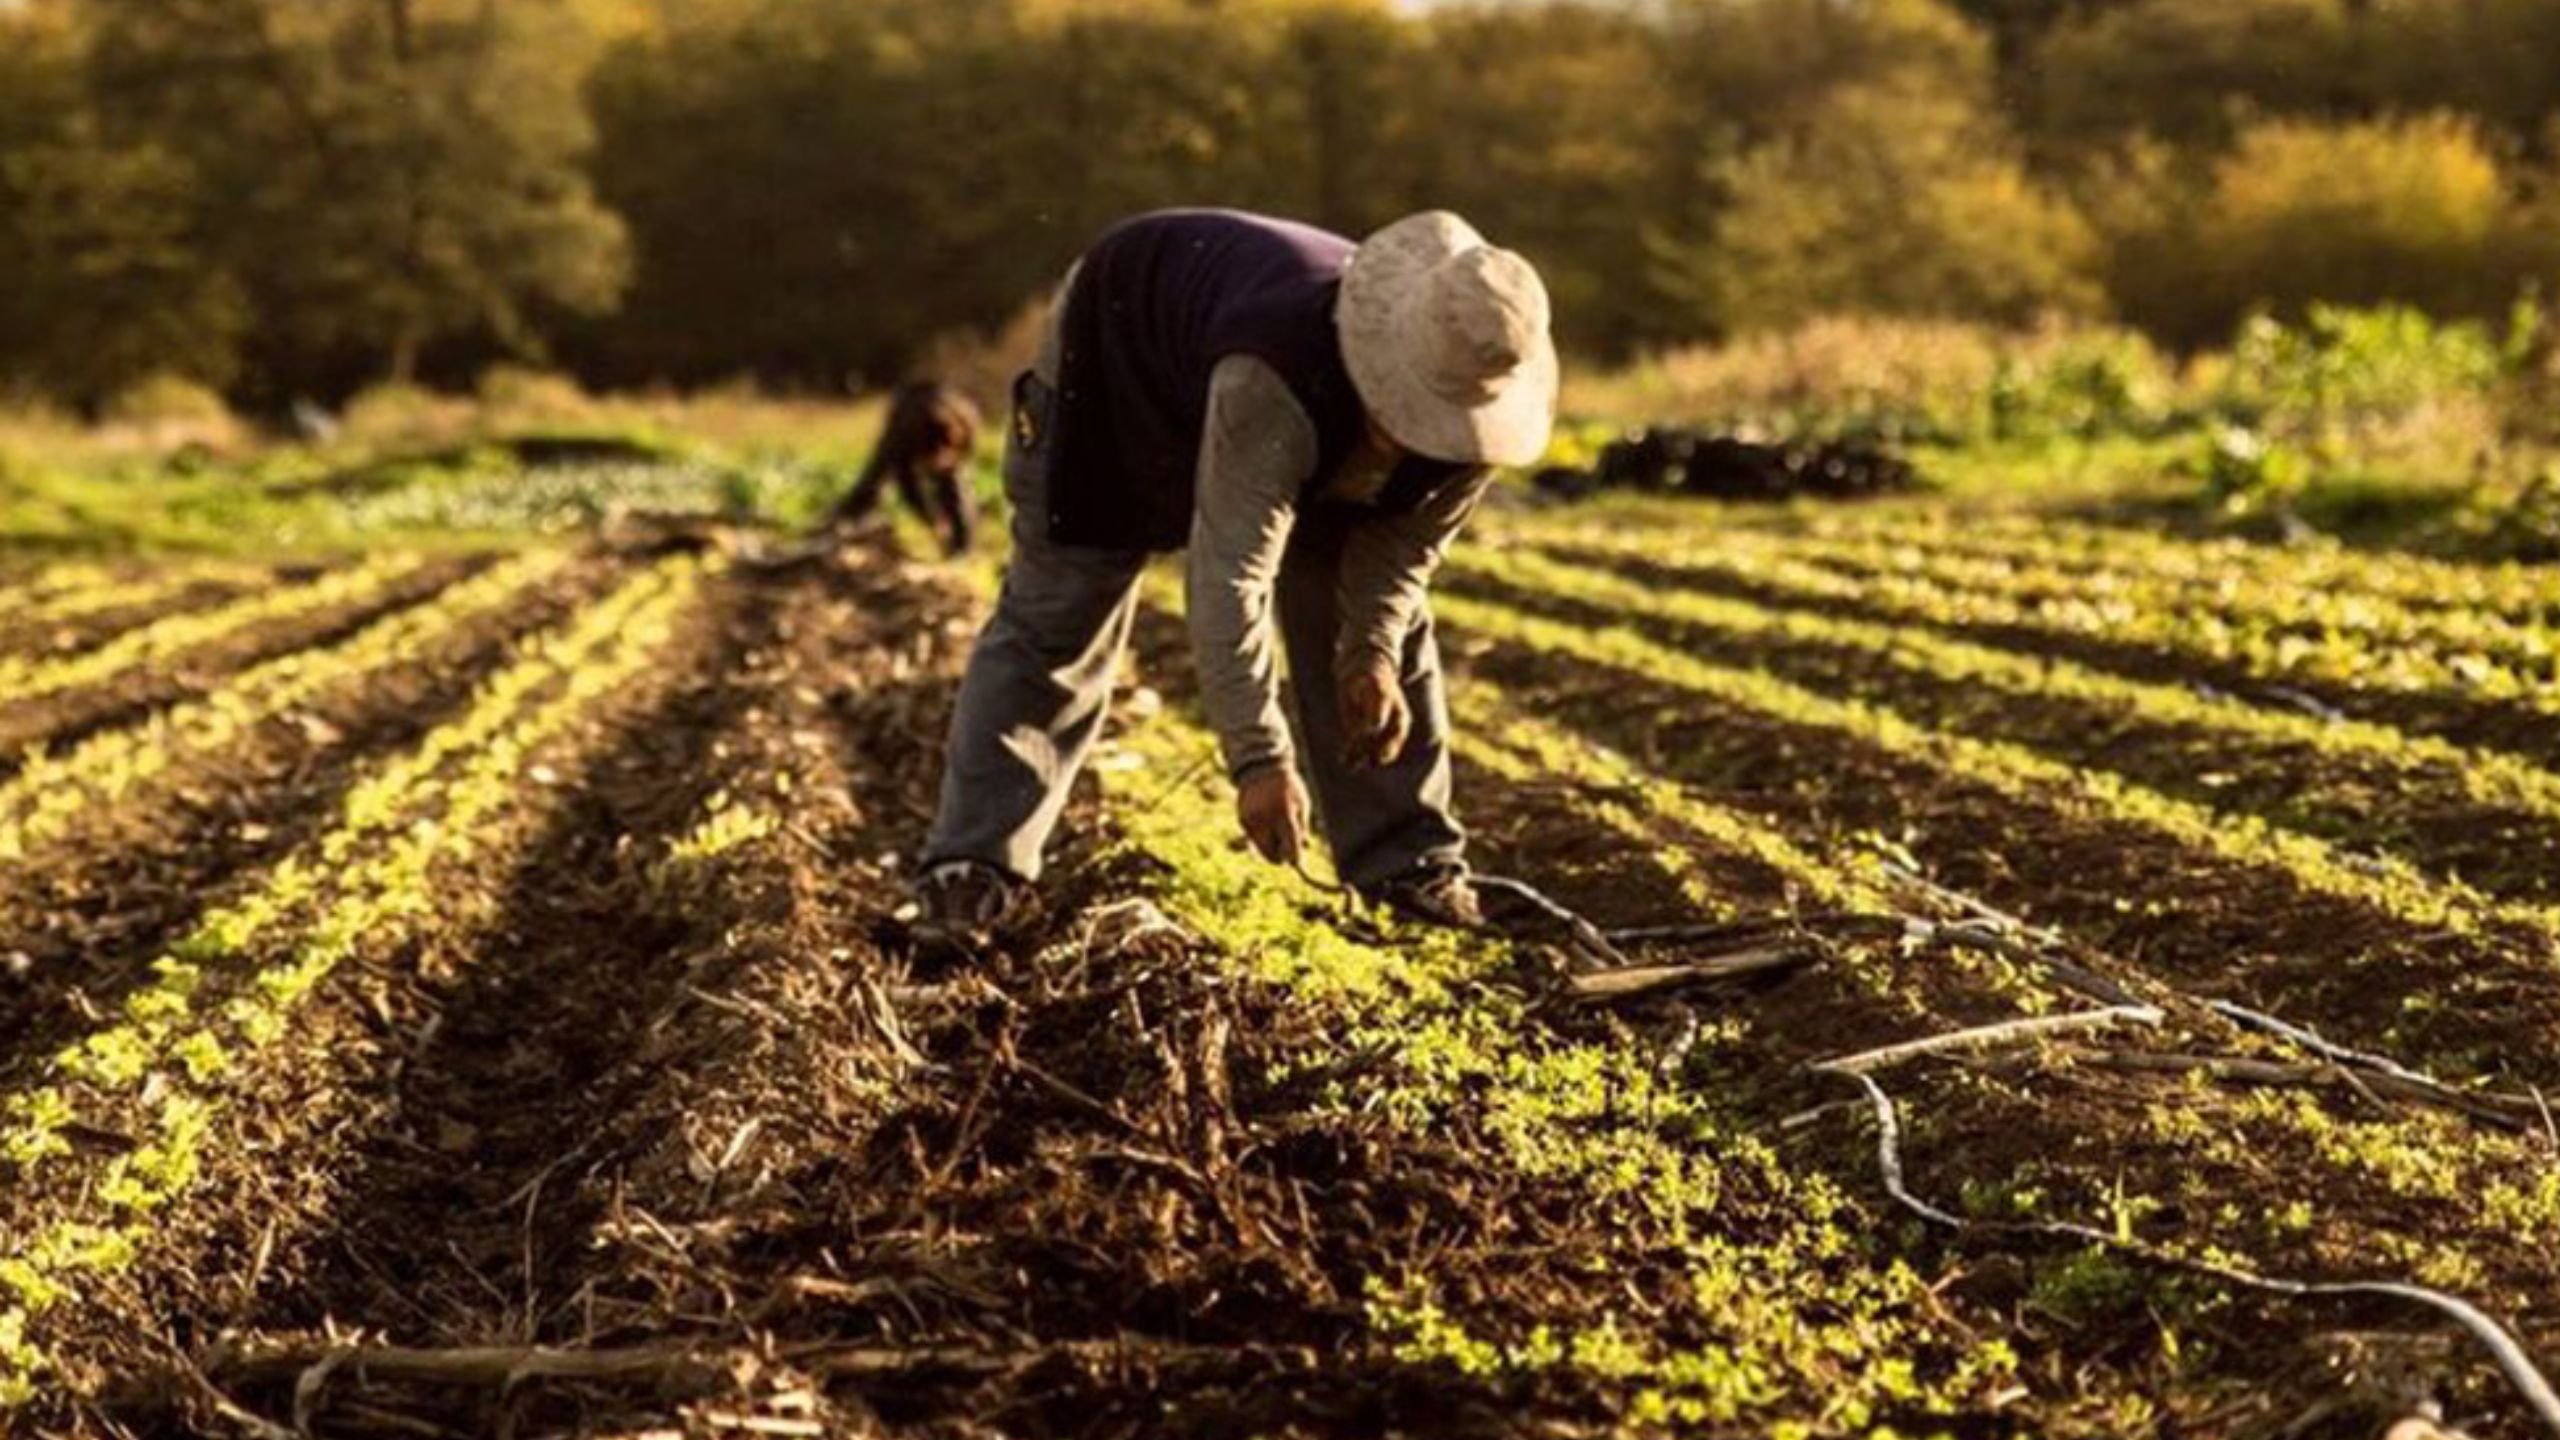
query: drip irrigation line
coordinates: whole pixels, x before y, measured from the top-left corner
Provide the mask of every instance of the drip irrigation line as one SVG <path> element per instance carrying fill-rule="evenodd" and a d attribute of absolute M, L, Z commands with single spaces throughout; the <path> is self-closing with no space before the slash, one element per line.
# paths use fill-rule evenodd
<path fill-rule="evenodd" d="M 2448 1089 L 2455 1088 L 2382 1055 L 2356 1050 L 2336 1043 L 2301 1025 L 2224 1000 L 2212 999 L 2203 1002 L 2208 1009 L 2242 1026 L 2276 1036 L 2327 1060 L 2354 1065 L 2402 1080 Z"/>
<path fill-rule="evenodd" d="M 1877 1123 L 1877 1159 L 1884 1186 L 1896 1201 L 1923 1219 L 1958 1233 L 2028 1235 L 2070 1240 L 2246 1289 L 2295 1298 L 2385 1298 L 2426 1307 L 2458 1324 L 2485 1349 L 2526 1406 L 2552 1435 L 2560 1438 L 2560 1395 L 2519 1342 L 2501 1323 L 2460 1296 L 2398 1281 L 2309 1281 L 2273 1276 L 2169 1252 L 2079 1223 L 2055 1221 L 1982 1222 L 1965 1219 L 1924 1200 L 1908 1187 L 1901 1156 L 1899 1115 L 1893 1099 L 1867 1070 L 1917 1055 L 2049 1029 L 2121 1023 L 2158 1024 L 2164 1013 L 2107 979 L 2019 944 L 2017 948 L 2078 988 L 2098 990 L 2112 1002 L 2105 1010 L 1993 1026 L 1915 1041 L 1811 1066 L 1812 1072 L 1848 1078 L 1863 1088 Z M 1472 878 L 1478 888 L 1512 896 L 1563 927 L 1593 953 L 1623 967 L 1632 965 L 1614 942 L 1731 940 L 1775 930 L 1811 928 L 1779 916 L 1704 926 L 1666 926 L 1606 930 L 1522 880 L 1480 873 Z M 1977 938 L 2014 943 L 2020 934 L 2046 945 L 2063 945 L 2060 937 L 1888 861 L 1887 870 L 1970 914 L 1971 921 L 1952 924 L 1851 912 L 1802 918 L 1821 923 L 1895 919 L 1912 938 L 1960 942 Z M 2301 1026 L 2226 1001 L 2208 1000 L 2203 1005 L 2230 1021 L 2274 1034 L 2332 1062 L 2356 1065 L 2405 1083 L 2460 1093 L 2391 1059 L 2335 1044 Z"/>
<path fill-rule="evenodd" d="M 1841 910 L 1794 913 L 1776 913 L 1725 922 L 1608 928 L 1602 932 L 1617 945 L 1659 943 L 1709 943 L 1741 941 L 1766 937 L 1773 932 L 1800 931 L 1871 931 L 1876 938 L 1894 938 L 1912 934 L 1916 922 L 1904 917 L 1880 912 Z"/>
<path fill-rule="evenodd" d="M 1559 925 L 1595 958 L 1610 967 L 1628 967 L 1635 963 L 1613 942 L 1608 934 L 1582 914 L 1552 899 L 1536 887 L 1524 881 L 1504 876 L 1478 873 L 1469 877 L 1477 889 L 1511 896 L 1522 901 L 1548 919 Z"/>
<path fill-rule="evenodd" d="M 2390 1281 L 2319 1282 L 2268 1276 L 2231 1266 L 2179 1255 L 2081 1224 L 2059 1221 L 1984 1222 L 1959 1217 L 1918 1196 L 1907 1185 L 1900 1149 L 1901 1132 L 1897 1107 L 1889 1094 L 1870 1074 L 1836 1069 L 1824 1073 L 1841 1075 L 1863 1087 L 1877 1123 L 1877 1161 L 1885 1189 L 1898 1203 L 1929 1222 L 1959 1233 L 2038 1235 L 2084 1243 L 2148 1263 L 2193 1273 L 2239 1287 L 2296 1298 L 2389 1298 L 2425 1306 L 2456 1322 L 2483 1346 L 2531 1412 L 2553 1436 L 2560 1437 L 2560 1395 L 2511 1333 L 2494 1318 L 2457 1296 L 2413 1284 Z"/>

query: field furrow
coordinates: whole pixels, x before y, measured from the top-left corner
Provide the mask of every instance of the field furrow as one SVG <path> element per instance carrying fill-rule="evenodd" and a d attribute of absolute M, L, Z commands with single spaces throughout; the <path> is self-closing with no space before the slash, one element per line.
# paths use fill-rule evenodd
<path fill-rule="evenodd" d="M 1666 1079 L 1645 1047 L 1551 1032 L 1503 977 L 1502 950 L 1358 922 L 1245 855 L 1226 837 L 1225 802 L 1211 783 L 1163 781 L 1193 771 L 1210 742 L 1191 724 L 1158 719 L 1123 742 L 1145 760 L 1115 812 L 1131 839 L 1172 870 L 1166 908 L 1256 979 L 1339 1021 L 1339 1051 L 1372 1057 L 1357 1103 L 1384 1119 L 1388 1144 L 1419 1148 L 1453 1144 L 1519 1187 L 1512 1204 L 1578 1218 L 1533 1250 L 1475 1252 L 1465 1229 L 1443 1232 L 1450 1253 L 1425 1266 L 1418 1254 L 1366 1280 L 1370 1333 L 1402 1359 L 1450 1363 L 1552 1395 L 1597 1392 L 1608 1413 L 1684 1425 L 1779 1425 L 1825 1413 L 1856 1426 L 1939 1409 L 1989 1409 L 2017 1363 L 2006 1347 L 1981 1345 L 1926 1302 L 1916 1273 L 1866 1258 L 1850 1236 L 1863 1220 L 1828 1180 L 1792 1170 L 1757 1140 L 1733 1130 L 1699 1094 Z M 1588 1287 L 1569 1277 L 1586 1268 L 1625 1266 L 1622 1288 Z M 1831 1300 L 1816 1320 L 1773 1297 L 1817 1291 Z"/>
<path fill-rule="evenodd" d="M 2083 768 L 2107 771 L 2213 810 L 2258 816 L 2292 831 L 2406 862 L 2419 872 L 2468 884 L 2487 894 L 2540 905 L 2560 898 L 2560 776 L 2508 754 L 2476 751 L 2382 726 L 2254 707 L 2054 659 L 1981 646 L 1935 633 L 1666 587 L 1649 571 L 1616 572 L 1514 551 L 1497 561 L 1467 557 L 1455 566 L 1462 583 L 1508 602 L 1591 624 L 1642 616 L 1672 642 L 1731 665 L 1762 669 L 1817 690 L 1889 705 L 1917 723 L 2023 746 Z"/>
<path fill-rule="evenodd" d="M 2178 580 L 2043 570 L 2026 561 L 1941 557 L 1899 545 L 1869 547 L 1828 540 L 1768 535 L 1745 528 L 1717 532 L 1711 545 L 1670 550 L 1661 538 L 1560 522 L 1542 522 L 1518 532 L 1545 547 L 1625 564 L 1692 586 L 1781 603 L 1818 604 L 1879 618 L 2002 635 L 2050 634 L 2055 640 L 2103 640 L 2253 675 L 2261 687 L 2304 684 L 2550 712 L 2560 660 L 2560 632 L 2547 622 L 2520 623 L 2472 611 L 2417 608 L 2351 591 L 2303 591 L 2240 569 Z"/>
<path fill-rule="evenodd" d="M 106 726 L 212 690 L 233 672 L 272 657 L 336 641 L 394 610 L 417 603 L 483 566 L 481 561 L 394 555 L 319 577 L 307 584 L 258 593 L 209 610 L 177 614 L 130 632 L 94 650 L 53 660 L 0 659 L 0 774 L 15 773 L 35 746 L 67 744 Z"/>
<path fill-rule="evenodd" d="M 66 749 L 34 756 L 0 787 L 0 862 L 21 862 L 102 806 L 115 805 L 184 764 L 212 759 L 271 723 L 310 708 L 331 691 L 353 692 L 411 666 L 428 663 L 436 648 L 458 629 L 525 605 L 537 617 L 545 587 L 561 576 L 571 561 L 563 552 L 535 551 L 454 585 L 424 603 L 380 617 L 339 644 L 290 652 L 243 670 L 206 695 L 171 707 L 130 728 L 97 733 Z"/>
<path fill-rule="evenodd" d="M 1988 1077 L 1924 1089 L 1923 1134 L 1999 1134 L 1999 1146 L 1969 1145 L 1960 1172 L 1933 1166 L 1932 1181 L 1967 1194 L 2033 1194 L 2032 1213 L 2082 1217 L 2137 1206 L 2142 1234 L 2169 1249 L 2213 1249 L 2315 1274 L 2424 1273 L 2499 1305 L 2530 1304 L 2548 1270 L 2536 1229 L 2499 1228 L 2520 1201 L 2533 1216 L 2547 1147 L 2472 1136 L 2456 1121 L 2424 1139 L 2380 1126 L 2405 1153 L 2434 1154 L 2490 1202 L 2444 1204 L 2413 1218 L 2407 1198 L 2322 1212 L 2319 1225 L 2277 1235 L 2255 1215 L 2145 1209 L 2151 1193 L 2188 1200 L 2234 1173 L 2187 1153 L 2153 1171 L 2101 1138 L 2184 1107 L 2181 1086 L 2112 1077 L 2108 1093 L 2086 1093 L 2069 1077 L 2027 1086 Z M 1471 976 L 1443 996 L 1413 996 L 1411 1018 L 1362 992 L 1361 1013 L 1381 1026 L 1369 1049 L 1391 1052 L 1417 1025 L 1461 1030 L 1489 1017 L 1512 1058 L 1479 1085 L 1483 1106 L 1561 1114 L 1525 1075 L 1550 1062 L 1582 1067 L 1579 1044 L 1608 1044 L 1620 1065 L 1654 1065 L 1668 1027 L 1704 1022 L 1657 1084 L 1694 1086 L 1717 1131 L 1670 1127 L 1730 1181 L 1742 1170 L 1715 1136 L 1752 1137 L 1800 1183 L 1818 1177 L 1848 1195 L 1873 1188 L 1862 1141 L 1791 1137 L 1787 1117 L 1829 1094 L 1798 1067 L 1825 1056 L 2019 1013 L 2016 1003 L 2051 1003 L 2043 980 L 1969 966 L 1964 953 L 1884 943 L 1833 947 L 1820 968 L 1766 987 L 1698 996 L 1694 1015 L 1637 1014 L 1586 1037 L 1550 1008 L 1507 1009 L 1520 973 Z M 1766 825 L 1655 780 L 1527 714 L 1472 673 L 1461 684 L 1470 784 L 1464 791 L 1482 863 L 1523 874 L 1606 922 L 1718 919 L 1790 905 L 1799 895 L 1888 916 L 1920 908 L 1846 868 L 1817 859 Z M 2176 1280 L 2118 1268 L 2113 1299 L 2061 1325 L 2002 1324 L 2028 1352 L 2020 1376 L 2073 1375 L 2069 1384 L 2033 1383 L 2030 1407 L 2047 1433 L 2110 1433 L 2130 1415 L 2197 1415 L 2241 1396 L 2313 1391 L 2325 1382 L 2306 1361 L 2268 1391 L 2274 1368 L 2301 1360 L 2291 1349 L 2236 1343 L 2251 1322 L 2315 1331 L 2322 1318 L 2182 1291 Z M 1420 1313 L 1373 1305 L 1372 1323 L 1409 1329 L 1403 1349 L 1509 1375 L 1535 1392 L 1593 1384 L 1626 1414 L 1709 1424 L 1753 1413 L 1656 1347 L 1697 1322 L 1638 1282 L 1643 1302 L 1598 1322 L 1629 1353 L 1663 1360 L 1613 1370 L 1569 1340 L 1591 1312 L 1511 1292 L 1486 1314 L 1487 1285 L 1467 1280 L 1459 1302 L 1425 1301 Z M 1147 841 L 1184 886 L 1211 874 L 1234 877 L 1206 905 L 1168 907 L 1195 923 L 1306 925 L 1304 891 L 1214 840 L 1215 786 L 1191 809 L 1180 755 L 1151 757 L 1129 775 L 1138 813 L 1208 842 Z M 2064 1357 L 2122 1317 L 2115 1307 L 2169 1304 L 2199 1353 L 2180 1371 Z M 2314 1184 L 2353 1185 L 2370 1179 L 2272 1123 L 2242 1128 L 2222 1155 L 2251 1151 Z M 1267 958 L 1292 990 L 1328 983 L 1299 969 L 1338 941 L 1339 931 L 1221 947 Z M 1928 1250 L 1897 1254 L 1892 1230 L 1851 1209 L 1836 1216 L 1851 1251 L 1873 1265 L 1901 1259 L 1923 1275 L 1945 1262 Z M 2087 1256 L 2026 1254 L 2023 1288 L 2058 1297 L 2093 1269 Z M 2192 1007 L 2162 1047 L 2249 1046 L 2215 1018 Z M 1389 933 L 1355 942 L 1352 964 L 1384 976 L 1375 952 L 1429 954 L 1432 940 Z M 1504 1164 L 1570 1182 L 1575 1162 L 1505 1152 Z M 1711 1352 L 1751 1357 L 1751 1343 L 1721 1334 Z M 2497 1382 L 2466 1362 L 2475 1392 L 2496 1398 Z M 1433 1271 L 1465 1274 L 1457 1241 Z M 1759 1372 L 1774 1397 L 1806 1383 Z M 1620 1255 L 1609 1270 L 1641 1276 L 1646 1267 Z M 1719 1318 L 1747 1331 L 1756 1319 L 1748 1309 Z M 2023 1297 L 1991 1287 L 1984 1298 L 2013 1305 Z M 1468 1133 L 1443 1113 L 1438 1133 Z"/>
<path fill-rule="evenodd" d="M 222 1127 L 227 1105 L 303 1054 L 296 1012 L 348 960 L 393 952 L 441 913 L 440 877 L 453 867 L 478 864 L 549 803 L 554 747 L 578 743 L 594 709 L 657 661 L 698 588 L 699 564 L 679 557 L 636 577 L 558 632 L 526 645 L 522 659 L 485 684 L 472 706 L 345 794 L 336 828 L 269 870 L 258 885 L 207 915 L 153 964 L 156 980 L 127 996 L 119 1015 L 60 1052 L 0 1103 L 0 1156 L 11 1168 L 0 1206 L 13 1239 L 0 1273 L 12 1295 L 0 1316 L 0 1392 L 19 1403 L 35 1398 L 58 1367 L 50 1335 L 77 1334 L 92 1287 L 112 1288 L 149 1248 L 209 1163 L 236 1152 L 240 1139 Z"/>
<path fill-rule="evenodd" d="M 1884 843 L 1909 846 L 1950 879 L 2000 904 L 2066 925 L 2129 960 L 2217 994 L 2236 995 L 2479 1075 L 2514 1073 L 2549 1083 L 2549 1037 L 2560 1032 L 2560 968 L 2545 914 L 2355 860 L 2309 838 L 2193 805 L 2006 744 L 1929 731 L 1884 706 L 1822 695 L 1766 674 L 1723 666 L 1624 627 L 1588 628 L 1452 595 L 1441 611 L 1464 634 L 1500 643 L 1484 660 L 1498 680 L 1565 711 L 1576 726 L 1756 812 L 1787 811 L 1820 830 L 1873 831 Z"/>
<path fill-rule="evenodd" d="M 1957 517 L 1931 505 L 1795 517 L 1758 528 L 1777 535 L 1907 547 L 1925 554 L 2035 566 L 2086 579 L 2101 590 L 2114 578 L 2248 586 L 2271 600 L 2320 604 L 2319 596 L 2359 596 L 2412 609 L 2484 613 L 2528 626 L 2560 622 L 2560 583 L 2548 566 L 2519 562 L 2477 563 L 2320 543 L 2277 545 L 2242 539 L 2175 535 L 2124 525 L 2080 522 L 2037 513 L 1970 508 Z M 1649 522 L 1697 518 L 1694 507 L 1661 504 L 1629 510 Z"/>
<path fill-rule="evenodd" d="M 387 616 L 335 648 L 297 652 L 243 672 L 232 684 L 129 729 L 108 731 L 36 762 L 0 787 L 0 951 L 16 955 L 22 974 L 0 1005 L 0 1064 L 56 1045 L 84 1014 L 114 1007 L 124 991 L 149 979 L 144 962 L 233 876 L 270 862 L 313 837 L 370 759 L 414 739 L 453 713 L 518 638 L 551 623 L 601 585 L 605 569 L 556 552 L 533 552 L 458 584 L 422 605 Z"/>
<path fill-rule="evenodd" d="M 2103 953 L 2079 948 L 2073 960 L 2167 1006 L 2164 1023 L 2120 1038 L 2048 1047 L 2007 1068 L 1978 1068 L 1954 1084 L 1894 1081 L 1911 1098 L 1938 1192 L 1993 1198 L 2010 1217 L 2126 1216 L 2146 1238 L 2194 1253 L 2209 1249 L 2292 1273 L 2413 1279 L 2467 1294 L 2543 1330 L 2560 1324 L 2546 1297 L 2560 1212 L 2551 1140 L 2527 1120 L 2508 1130 L 2451 1110 L 2365 1101 L 2351 1087 L 2298 1078 L 2263 1089 L 2211 1085 L 2203 1068 L 2142 1068 L 2149 1060 L 2220 1054 L 2282 1071 L 2298 1056 L 2156 986 Z M 1833 906 L 1861 914 L 1946 918 L 1853 853 L 1844 867 L 1818 858 L 1769 827 L 1634 768 L 1626 759 L 1521 712 L 1516 700 L 1471 674 L 1464 688 L 1470 727 L 1528 743 L 1538 758 L 1512 778 L 1548 786 L 1507 847 L 1501 821 L 1488 833 L 1484 811 L 1517 812 L 1521 790 L 1467 791 L 1489 861 L 1519 863 L 1606 923 L 1626 923 L 1629 875 L 1651 868 L 1684 876 L 1695 829 L 1674 817 L 1706 817 L 1708 831 L 1736 836 Z M 1945 949 L 1842 947 L 1827 958 L 1838 979 L 1813 972 L 1761 993 L 1732 997 L 1690 1073 L 1774 1131 L 1800 1094 L 1784 1084 L 1755 1099 L 1769 1078 L 1830 1054 L 1998 1018 L 1982 1000 L 2009 997 L 2029 1012 L 2044 995 L 1988 992 Z M 1587 884 L 1552 857 L 1582 852 L 1572 834 L 1596 824 L 1627 842 L 1615 864 L 1591 867 Z M 2319 1197 L 2274 1212 L 2230 1205 L 2224 1197 L 2244 1190 Z M 2119 1282 L 2188 1309 L 2166 1277 L 2123 1272 Z M 2082 1258 L 2049 1257 L 2040 1284 L 2060 1287 Z M 1711 897 L 1704 918 L 1726 918 L 1748 895 Z M 1842 1183 L 1858 1187 L 1855 1150 L 1820 1162 L 1849 1167 Z M 1633 803 L 1587 799 L 1615 791 Z"/>
<path fill-rule="evenodd" d="M 55 620 L 80 617 L 98 610 L 130 603 L 134 598 L 162 592 L 173 583 L 186 583 L 200 575 L 202 566 L 179 561 L 143 568 L 84 561 L 61 561 L 13 575 L 0 588 L 0 627 L 14 627 L 25 620 Z"/>
<path fill-rule="evenodd" d="M 157 566 L 125 580 L 70 588 L 29 598 L 28 603 L 14 607 L 0 594 L 0 657 L 57 658 L 104 645 L 121 634 L 176 614 L 209 608 L 285 578 L 276 572 L 237 563 L 203 561 Z"/>

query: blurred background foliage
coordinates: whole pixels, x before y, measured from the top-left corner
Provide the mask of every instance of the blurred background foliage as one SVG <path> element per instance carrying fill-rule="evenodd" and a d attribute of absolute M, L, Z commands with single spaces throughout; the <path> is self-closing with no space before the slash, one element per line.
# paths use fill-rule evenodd
<path fill-rule="evenodd" d="M 1846 313 L 1917 327 L 1963 321 L 2033 336 L 2068 321 L 2180 356 L 2229 342 L 2253 313 L 2300 325 L 2318 305 L 2399 306 L 2436 321 L 2497 321 L 2560 269 L 2560 0 L 1677 0 L 1403 7 L 1367 0 L 0 0 L 0 384 L 97 417 L 137 386 L 183 379 L 268 415 L 386 381 L 464 388 L 501 360 L 555 367 L 591 387 L 731 380 L 834 394 L 930 365 L 965 367 L 1112 217 L 1163 203 L 1228 203 L 1303 216 L 1355 233 L 1425 204 L 1458 209 L 1547 269 L 1569 346 L 1599 362 L 1790 333 Z"/>

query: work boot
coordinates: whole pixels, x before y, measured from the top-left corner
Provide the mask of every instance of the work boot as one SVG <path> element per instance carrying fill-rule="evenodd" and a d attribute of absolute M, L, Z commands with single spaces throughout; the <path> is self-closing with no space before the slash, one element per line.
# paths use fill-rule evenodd
<path fill-rule="evenodd" d="M 931 865 L 916 883 L 915 896 L 920 912 L 908 928 L 919 949 L 931 952 L 965 952 L 984 947 L 1019 909 L 1030 887 L 996 867 L 975 860 L 949 860 Z"/>
<path fill-rule="evenodd" d="M 1485 922 L 1476 889 L 1463 862 L 1447 860 L 1426 860 L 1390 879 L 1360 889 L 1362 898 L 1411 921 L 1460 929 L 1480 928 Z"/>

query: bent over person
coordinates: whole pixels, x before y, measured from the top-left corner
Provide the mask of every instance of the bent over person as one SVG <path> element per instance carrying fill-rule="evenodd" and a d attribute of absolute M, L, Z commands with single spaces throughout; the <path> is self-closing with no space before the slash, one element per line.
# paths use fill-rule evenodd
<path fill-rule="evenodd" d="M 868 516 L 879 504 L 885 485 L 893 479 L 906 505 L 932 528 L 949 553 L 955 557 L 968 551 L 974 539 L 975 509 L 963 472 L 977 439 L 980 412 L 964 393 L 948 385 L 926 382 L 903 385 L 892 397 L 879 440 L 859 478 L 830 514 L 829 524 L 846 524 Z"/>
<path fill-rule="evenodd" d="M 1448 713 L 1427 598 L 1428 581 L 1498 464 L 1527 463 L 1546 449 L 1558 382 L 1547 295 L 1533 267 L 1444 211 L 1412 215 L 1359 243 L 1295 222 L 1230 211 L 1182 210 L 1139 215 L 1109 230 L 1069 273 L 1036 365 L 1017 381 L 1003 478 L 1014 507 L 1015 554 L 962 683 L 919 888 L 918 939 L 946 946 L 983 940 L 1040 874 L 1044 848 L 1100 729 L 1149 554 L 1187 548 L 1187 612 L 1203 707 L 1235 786 L 1241 830 L 1265 859 L 1293 864 L 1319 824 L 1341 876 L 1366 897 L 1428 920 L 1470 924 L 1478 917 L 1452 801 Z"/>

